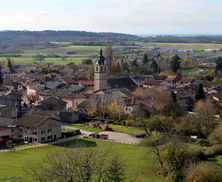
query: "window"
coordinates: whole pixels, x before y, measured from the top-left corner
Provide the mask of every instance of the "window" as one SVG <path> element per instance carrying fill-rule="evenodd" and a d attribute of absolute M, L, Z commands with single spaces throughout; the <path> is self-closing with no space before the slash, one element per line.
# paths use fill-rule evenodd
<path fill-rule="evenodd" d="M 99 67 L 96 67 L 96 71 L 99 71 Z"/>
<path fill-rule="evenodd" d="M 103 71 L 103 67 L 100 67 L 100 71 L 102 72 Z"/>
<path fill-rule="evenodd" d="M 47 136 L 47 140 L 50 140 L 54 137 L 51 135 L 49 136 Z"/>
<path fill-rule="evenodd" d="M 43 137 L 42 136 L 41 141 L 45 141 L 45 139 L 47 138 Z"/>
<path fill-rule="evenodd" d="M 34 135 L 37 135 L 37 131 L 32 131 L 33 136 Z"/>
<path fill-rule="evenodd" d="M 37 138 L 34 138 L 35 143 L 37 140 Z"/>
<path fill-rule="evenodd" d="M 14 133 L 14 129 L 11 129 L 11 133 Z"/>
<path fill-rule="evenodd" d="M 52 132 L 52 129 L 48 129 L 48 133 Z"/>
<path fill-rule="evenodd" d="M 45 134 L 45 130 L 41 130 L 41 134 Z"/>

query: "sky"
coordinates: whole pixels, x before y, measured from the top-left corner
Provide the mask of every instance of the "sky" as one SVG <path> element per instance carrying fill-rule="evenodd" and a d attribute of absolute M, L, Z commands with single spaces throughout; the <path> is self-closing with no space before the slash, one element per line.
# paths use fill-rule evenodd
<path fill-rule="evenodd" d="M 222 0 L 0 0 L 0 30 L 74 30 L 98 32 L 114 32 L 134 34 L 222 34 Z"/>

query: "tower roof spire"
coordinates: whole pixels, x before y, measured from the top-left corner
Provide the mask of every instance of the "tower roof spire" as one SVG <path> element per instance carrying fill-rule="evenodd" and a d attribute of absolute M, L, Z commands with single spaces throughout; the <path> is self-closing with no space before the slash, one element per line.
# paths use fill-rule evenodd
<path fill-rule="evenodd" d="M 103 56 L 103 49 L 101 47 L 99 51 L 99 56 Z"/>

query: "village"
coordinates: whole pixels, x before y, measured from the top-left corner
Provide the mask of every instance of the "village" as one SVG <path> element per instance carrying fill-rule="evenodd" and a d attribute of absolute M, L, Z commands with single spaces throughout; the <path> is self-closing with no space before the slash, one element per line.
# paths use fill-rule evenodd
<path fill-rule="evenodd" d="M 12 71 L 7 68 L 1 70 L 3 77 L 3 82 L 0 89 L 1 93 L 0 100 L 0 146 L 4 148 L 8 143 L 13 142 L 32 143 L 34 142 L 43 143 L 57 140 L 63 137 L 62 132 L 62 125 L 69 123 L 82 123 L 89 126 L 105 130 L 109 130 L 108 125 L 115 123 L 115 120 L 132 117 L 133 113 L 140 112 L 141 107 L 150 113 L 155 102 L 156 104 L 155 95 L 165 91 L 170 91 L 176 95 L 176 99 L 182 112 L 191 113 L 195 103 L 195 96 L 196 88 L 202 86 L 207 98 L 219 104 L 222 100 L 222 96 L 220 93 L 222 89 L 222 83 L 203 80 L 199 80 L 193 77 L 183 77 L 179 74 L 168 76 L 147 75 L 135 76 L 125 76 L 110 78 L 107 73 L 107 61 L 101 48 L 99 55 L 94 64 L 94 79 L 80 78 L 75 78 L 71 75 L 75 70 L 69 65 L 59 71 L 60 73 L 37 74 L 33 71 L 39 67 L 37 63 L 21 66 L 17 69 Z M 83 72 L 87 72 L 91 65 L 85 64 L 77 66 L 75 69 L 79 69 Z M 116 117 L 107 122 L 108 115 Z M 151 89 L 154 93 L 150 93 Z"/>

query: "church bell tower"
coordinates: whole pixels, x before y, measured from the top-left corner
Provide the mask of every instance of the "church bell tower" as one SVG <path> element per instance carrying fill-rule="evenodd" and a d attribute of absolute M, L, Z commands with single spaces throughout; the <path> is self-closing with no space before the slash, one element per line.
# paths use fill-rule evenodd
<path fill-rule="evenodd" d="M 103 89 L 107 89 L 107 63 L 104 56 L 103 57 L 103 52 L 101 48 L 99 52 L 99 57 L 95 60 L 94 69 L 94 91 L 97 91 Z"/>

